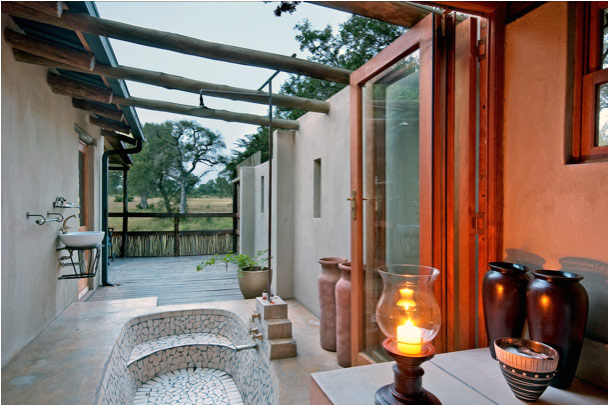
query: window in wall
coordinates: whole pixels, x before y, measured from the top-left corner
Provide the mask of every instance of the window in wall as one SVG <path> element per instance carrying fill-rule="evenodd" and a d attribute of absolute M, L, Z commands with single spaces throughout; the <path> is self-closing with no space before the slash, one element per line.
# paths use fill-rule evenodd
<path fill-rule="evenodd" d="M 576 161 L 584 161 L 607 158 L 608 135 L 607 126 L 608 111 L 607 94 L 608 66 L 607 47 L 607 2 L 583 2 L 576 5 L 576 33 L 574 77 L 574 108 L 572 158 Z"/>
<path fill-rule="evenodd" d="M 261 210 L 260 208 L 261 213 L 264 213 L 265 199 L 264 177 L 265 176 L 261 176 L 260 181 L 260 192 L 261 190 L 260 198 L 261 206 L 260 204 Z"/>
<path fill-rule="evenodd" d="M 314 182 L 313 189 L 313 218 L 321 218 L 321 158 L 314 160 L 314 164 L 313 167 L 314 171 L 313 178 Z"/>

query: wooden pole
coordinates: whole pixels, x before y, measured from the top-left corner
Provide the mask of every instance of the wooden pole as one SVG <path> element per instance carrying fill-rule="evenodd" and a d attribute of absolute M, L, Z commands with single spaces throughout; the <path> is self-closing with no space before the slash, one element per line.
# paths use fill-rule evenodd
<path fill-rule="evenodd" d="M 28 7 L 42 12 L 52 16 L 61 17 L 63 12 L 63 8 L 64 2 L 40 1 L 33 1 L 28 3 Z"/>
<path fill-rule="evenodd" d="M 129 214 L 128 205 L 128 184 L 127 180 L 128 168 L 123 168 L 123 213 L 122 228 L 121 251 L 121 258 L 126 258 L 126 252 L 128 233 L 128 212 Z"/>
<path fill-rule="evenodd" d="M 264 126 L 269 124 L 268 117 L 249 114 L 232 112 L 224 110 L 218 110 L 197 106 L 192 106 L 156 100 L 154 100 L 132 97 L 126 98 L 114 96 L 110 90 L 84 84 L 49 72 L 48 76 L 48 80 L 53 92 L 60 94 L 99 101 L 102 97 L 99 93 L 102 91 L 110 92 L 110 98 L 115 103 L 120 105 L 138 107 L 152 110 L 169 112 L 198 117 L 222 120 L 232 122 L 238 122 Z M 295 120 L 275 119 L 274 122 L 275 127 L 296 130 L 299 128 L 299 122 Z M 107 123 L 105 128 L 123 132 L 123 130 L 108 127 Z"/>
<path fill-rule="evenodd" d="M 219 110 L 196 106 L 192 106 L 169 102 L 132 97 L 127 99 L 120 97 L 115 97 L 115 102 L 120 105 L 138 107 L 152 110 L 169 112 L 198 117 L 223 120 L 230 122 L 238 122 L 262 126 L 269 125 L 268 117 L 243 113 L 239 113 L 223 110 Z M 299 127 L 299 122 L 295 120 L 273 119 L 274 126 L 280 128 L 297 130 Z"/>
<path fill-rule="evenodd" d="M 65 78 L 60 75 L 50 72 L 47 73 L 47 81 L 53 93 L 97 101 L 103 103 L 111 104 L 113 99 L 113 93 L 110 89 L 89 85 L 73 80 Z"/>
<path fill-rule="evenodd" d="M 73 107 L 93 113 L 97 115 L 117 121 L 122 122 L 124 117 L 122 112 L 85 100 L 76 98 L 72 98 L 72 103 Z"/>
<path fill-rule="evenodd" d="M 101 131 L 101 135 L 105 137 L 113 138 L 118 139 L 118 140 L 129 144 L 134 145 L 136 144 L 136 140 L 134 138 L 118 133 L 114 132 L 103 129 Z"/>
<path fill-rule="evenodd" d="M 177 34 L 141 27 L 64 10 L 61 18 L 46 14 L 28 7 L 28 2 L 2 2 L 2 12 L 11 15 L 68 29 L 90 33 L 148 46 L 211 59 L 265 68 L 275 69 L 325 80 L 343 83 L 349 83 L 350 70 L 334 67 L 296 58 L 201 40 Z"/>
<path fill-rule="evenodd" d="M 237 232 L 238 230 L 238 216 L 237 218 L 238 210 L 238 191 L 239 185 L 236 181 L 233 185 L 233 215 L 234 213 L 233 222 L 233 229 L 232 244 L 233 248 L 232 251 L 237 254 L 238 244 L 237 238 L 238 238 Z"/>
<path fill-rule="evenodd" d="M 179 231 L 179 227 L 180 217 L 174 217 L 174 256 L 180 256 L 180 250 Z"/>
<path fill-rule="evenodd" d="M 103 120 L 95 116 L 90 115 L 89 118 L 89 122 L 92 124 L 107 130 L 111 130 L 127 134 L 131 133 L 131 128 L 127 125 L 123 124 L 122 122 L 118 122 L 106 120 Z"/>
<path fill-rule="evenodd" d="M 92 71 L 95 66 L 95 56 L 89 52 L 81 51 L 62 46 L 58 46 L 41 41 L 33 39 L 27 36 L 6 28 L 4 32 L 4 39 L 13 47 L 20 50 L 25 51 L 38 56 L 48 58 L 60 62 L 75 66 L 86 72 Z"/>
<path fill-rule="evenodd" d="M 163 87 L 169 89 L 175 89 L 198 94 L 202 90 L 204 95 L 240 101 L 244 101 L 262 104 L 268 104 L 269 93 L 260 91 L 200 81 L 175 75 L 120 65 L 115 67 L 97 63 L 92 72 L 103 76 L 139 82 Z M 329 112 L 329 102 L 274 93 L 272 96 L 273 104 L 281 107 L 325 113 Z M 16 49 L 13 53 L 16 61 L 47 66 L 80 72 L 87 72 L 72 65 L 71 62 L 63 62 L 46 58 Z"/>

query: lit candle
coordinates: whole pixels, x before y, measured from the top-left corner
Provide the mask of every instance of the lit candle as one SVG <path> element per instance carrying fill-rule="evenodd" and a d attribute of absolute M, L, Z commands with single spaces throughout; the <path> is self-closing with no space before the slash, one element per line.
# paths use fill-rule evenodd
<path fill-rule="evenodd" d="M 397 347 L 400 352 L 411 355 L 419 354 L 421 352 L 422 344 L 422 333 L 420 328 L 413 325 L 412 321 L 409 319 L 402 325 L 397 327 Z"/>

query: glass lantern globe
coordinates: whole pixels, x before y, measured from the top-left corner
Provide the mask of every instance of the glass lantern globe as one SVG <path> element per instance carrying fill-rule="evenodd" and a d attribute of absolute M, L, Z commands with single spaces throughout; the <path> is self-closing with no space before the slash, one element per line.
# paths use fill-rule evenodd
<path fill-rule="evenodd" d="M 376 308 L 376 319 L 381 330 L 393 343 L 392 348 L 397 349 L 398 354 L 415 355 L 423 353 L 425 344 L 431 342 L 438 333 L 441 322 L 441 316 L 440 309 L 433 293 L 433 283 L 439 275 L 439 270 L 434 268 L 416 265 L 387 265 L 377 268 L 383 280 L 383 291 Z"/>

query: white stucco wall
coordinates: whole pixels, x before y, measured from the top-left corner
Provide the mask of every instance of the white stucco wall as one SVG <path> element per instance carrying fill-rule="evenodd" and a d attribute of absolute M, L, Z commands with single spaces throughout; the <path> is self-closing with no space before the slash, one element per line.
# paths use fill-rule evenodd
<path fill-rule="evenodd" d="M 277 293 L 284 298 L 294 297 L 316 316 L 320 316 L 317 282 L 321 269 L 317 261 L 320 257 L 335 256 L 350 258 L 350 207 L 348 202 L 350 177 L 349 89 L 345 88 L 330 99 L 331 107 L 329 114 L 309 113 L 300 118 L 300 129 L 296 131 L 278 131 L 274 133 L 275 147 L 273 177 L 273 230 L 272 243 L 273 267 L 276 273 L 273 284 Z M 242 252 L 251 253 L 251 249 L 266 249 L 267 240 L 267 213 L 260 213 L 260 176 L 265 176 L 265 194 L 268 189 L 268 163 L 252 168 L 241 168 L 241 201 L 247 200 L 241 211 L 241 238 Z M 313 218 L 314 163 L 315 159 L 321 159 L 321 217 Z M 248 209 L 251 202 L 255 202 L 254 210 Z"/>
<path fill-rule="evenodd" d="M 85 113 L 72 107 L 71 98 L 53 94 L 46 82 L 47 68 L 15 62 L 9 46 L 2 39 L 1 50 L 2 79 L 1 162 L 1 215 L 2 223 L 1 244 L 2 366 L 6 363 L 69 305 L 77 300 L 77 280 L 57 280 L 62 271 L 58 261 L 58 222 L 36 225 L 33 218 L 26 220 L 26 212 L 46 215 L 47 211 L 54 211 L 52 204 L 56 196 L 63 196 L 70 202 L 78 202 L 78 136 L 74 130 L 74 123 L 78 125 L 102 145 L 99 129 L 89 124 Z M 101 147 L 89 147 L 90 165 L 90 190 L 93 204 L 90 208 L 89 223 L 99 230 L 100 220 L 97 211 L 100 196 L 99 185 Z M 76 209 L 56 209 L 66 216 L 77 213 Z M 12 26 L 10 19 L 2 15 L 2 33 L 6 26 Z M 69 224 L 75 229 L 78 223 L 72 219 Z"/>

